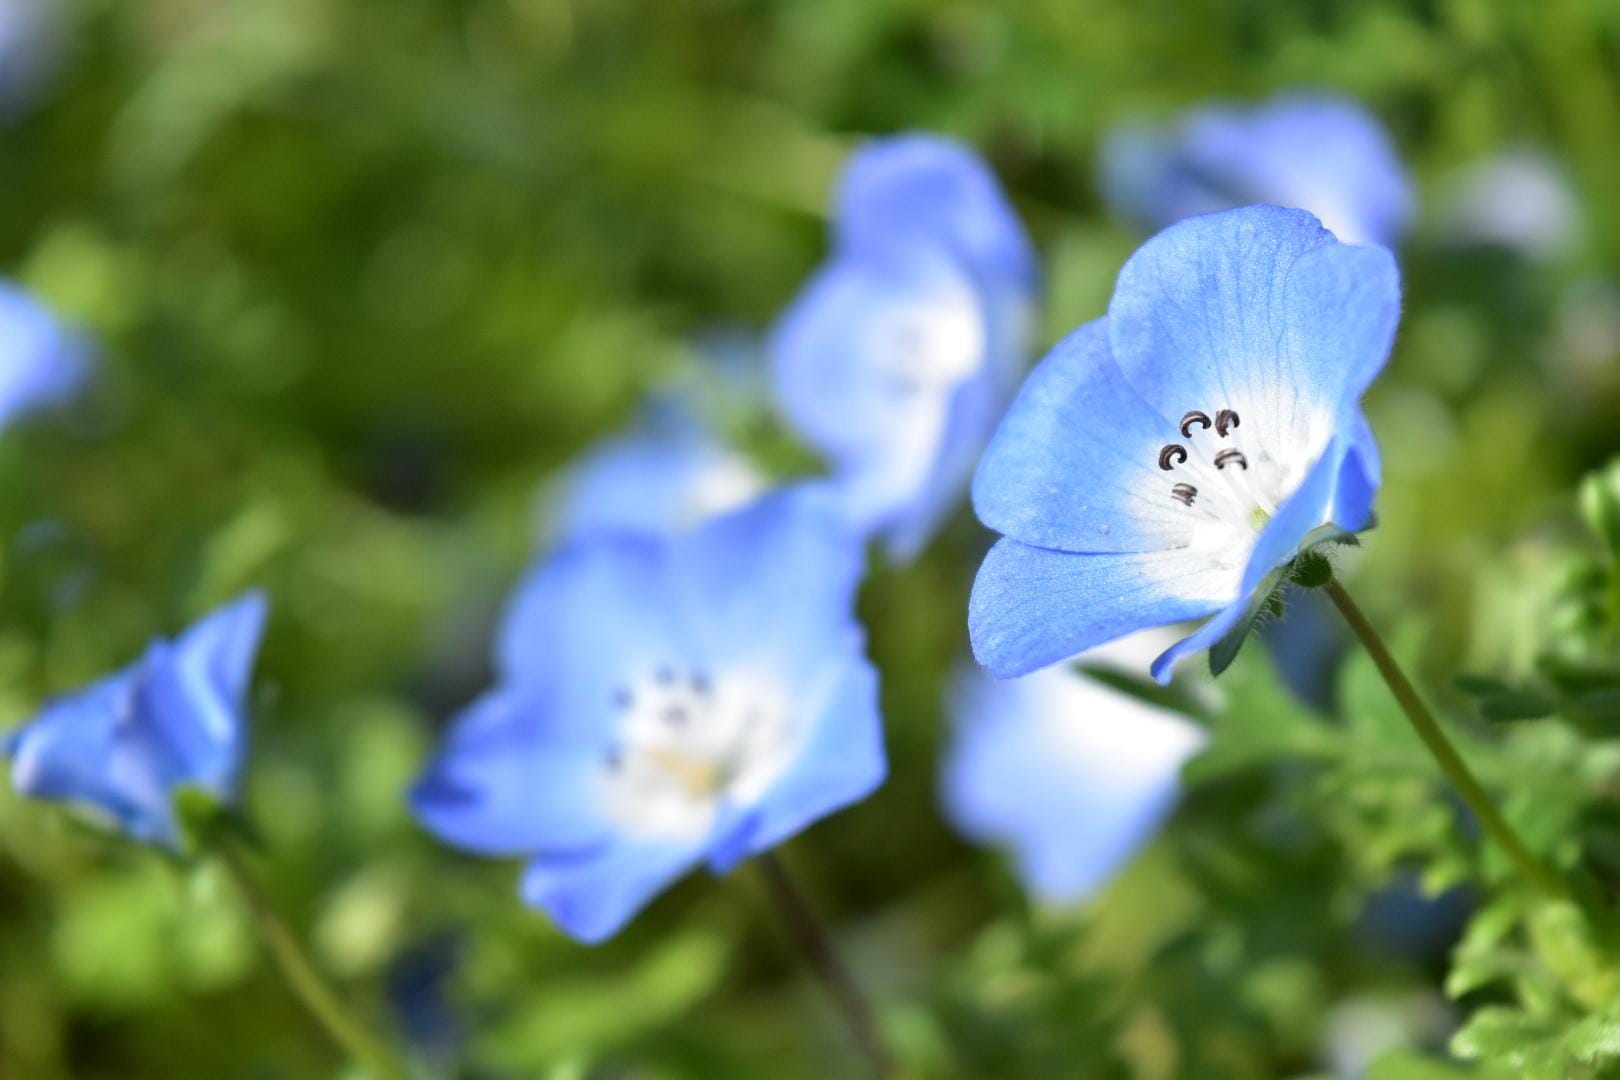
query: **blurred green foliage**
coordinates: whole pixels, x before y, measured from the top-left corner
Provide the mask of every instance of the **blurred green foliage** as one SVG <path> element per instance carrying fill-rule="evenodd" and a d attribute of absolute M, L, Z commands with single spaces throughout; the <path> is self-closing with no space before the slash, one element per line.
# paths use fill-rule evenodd
<path fill-rule="evenodd" d="M 1620 613 L 1612 479 L 1575 483 L 1620 450 L 1620 5 L 1602 0 L 1332 0 L 1169 3 L 787 0 L 76 0 L 61 75 L 34 110 L 0 131 L 0 264 L 90 329 L 102 345 L 101 381 L 72 420 L 0 435 L 0 723 L 133 656 L 146 638 L 257 582 L 275 598 L 260 676 L 247 807 L 265 836 L 268 888 L 343 987 L 431 1071 L 485 1077 L 848 1075 L 859 1066 L 833 1016 L 801 978 L 748 873 L 683 883 L 608 947 L 576 947 L 515 901 L 515 867 L 456 857 L 414 830 L 400 798 L 444 717 L 481 687 L 492 617 L 540 534 L 537 491 L 571 455 L 673 379 L 723 401 L 700 344 L 715 327 L 764 328 L 823 251 L 822 205 L 843 154 L 859 135 L 920 127 L 962 135 L 988 154 L 1031 226 L 1049 273 L 1044 342 L 1102 311 L 1117 268 L 1140 239 L 1104 217 L 1091 179 L 1099 134 L 1116 121 L 1308 82 L 1348 90 L 1385 117 L 1422 187 L 1423 215 L 1402 257 L 1408 299 L 1395 361 L 1367 403 L 1388 462 L 1378 530 L 1338 564 L 1394 638 L 1531 844 L 1581 877 L 1586 912 L 1613 911 L 1620 874 Z M 999 862 L 952 839 L 934 810 L 942 677 L 965 654 L 964 597 L 986 535 L 964 515 L 915 566 L 876 569 L 861 599 L 884 689 L 894 775 L 877 796 L 789 845 L 906 1062 L 920 1076 L 1268 1077 L 1358 1068 L 1393 1043 L 1374 1078 L 1601 1075 L 1620 1058 L 1613 927 L 1572 905 L 1535 904 L 1467 827 L 1368 664 L 1350 660 L 1330 717 L 1290 700 L 1252 647 L 1220 682 L 1213 750 L 1191 768 L 1188 800 L 1165 837 L 1084 913 L 1030 911 Z M 336 1076 L 342 1062 L 275 979 L 227 882 L 100 837 L 5 791 L 0 804 L 0 1079 Z M 1584 215 L 1574 250 L 1540 261 L 1449 243 L 1439 226 L 1460 171 L 1493 150 L 1542 146 L 1567 168 Z M 769 462 L 802 463 L 757 402 L 740 402 L 725 422 Z M 424 1025 L 385 1002 L 441 988 L 449 1016 Z"/>

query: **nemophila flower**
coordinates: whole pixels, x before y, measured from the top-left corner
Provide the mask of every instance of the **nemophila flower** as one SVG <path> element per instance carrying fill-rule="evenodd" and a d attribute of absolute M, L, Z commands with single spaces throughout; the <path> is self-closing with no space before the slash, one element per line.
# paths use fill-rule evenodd
<path fill-rule="evenodd" d="M 42 303 L 23 290 L 0 279 L 0 429 L 27 413 L 60 403 L 73 394 L 83 382 L 89 367 L 87 345 L 77 334 L 65 327 Z"/>
<path fill-rule="evenodd" d="M 835 211 L 835 250 L 782 317 L 771 342 L 772 379 L 779 404 L 791 426 L 830 462 L 834 490 L 852 527 L 882 538 L 894 558 L 908 558 L 919 550 L 956 503 L 1025 361 L 1036 288 L 1035 261 L 1027 237 L 988 168 L 968 150 L 946 139 L 915 135 L 873 142 L 847 168 Z"/>
<path fill-rule="evenodd" d="M 1101 183 L 1105 196 L 1121 215 L 1153 229 L 1195 215 L 1259 203 L 1309 210 L 1344 243 L 1395 243 L 1414 211 L 1411 184 L 1387 133 L 1373 115 L 1352 100 L 1326 94 L 1291 92 L 1252 108 L 1215 104 L 1193 109 L 1167 129 L 1130 124 L 1113 131 L 1104 141 L 1100 157 Z"/>
<path fill-rule="evenodd" d="M 1013 680 L 997 681 L 977 671 L 959 677 L 950 702 L 956 734 L 944 766 L 943 799 L 948 818 L 971 840 L 1009 849 L 1026 889 L 1047 903 L 1073 903 L 1091 896 L 1148 839 L 1175 805 L 1181 766 L 1207 742 L 1203 732 L 1177 714 L 1150 705 L 1070 669 L 1054 668 Z"/>
<path fill-rule="evenodd" d="M 30 797 L 71 803 L 86 809 L 139 841 L 177 847 L 180 839 L 172 803 L 178 789 L 197 788 L 224 802 L 232 799 L 247 740 L 245 708 L 252 667 L 267 612 L 264 596 L 253 592 L 205 617 L 175 640 L 156 639 L 138 662 L 83 690 L 49 703 L 32 722 L 11 734 L 4 744 L 16 789 Z"/>
<path fill-rule="evenodd" d="M 1032 373 L 983 456 L 972 492 L 981 521 L 1003 534 L 980 568 L 970 604 L 970 630 L 976 657 L 1003 678 L 1023 674 L 1144 627 L 1214 616 L 1153 663 L 1153 675 L 1166 682 L 1178 657 L 1216 642 L 1239 625 L 1252 599 L 1295 557 L 1314 529 L 1330 522 L 1352 532 L 1367 527 L 1382 466 L 1358 401 L 1387 359 L 1399 313 L 1398 272 L 1388 250 L 1339 244 L 1308 212 L 1259 206 L 1189 219 L 1151 239 L 1124 265 L 1107 314 L 1062 340 Z"/>
<path fill-rule="evenodd" d="M 627 431 L 596 445 L 573 465 L 563 483 L 562 499 L 555 513 L 554 528 L 563 536 L 598 530 L 679 531 L 752 500 L 766 488 L 764 478 L 740 455 L 715 438 L 684 410 L 670 402 L 655 405 Z"/>
<path fill-rule="evenodd" d="M 874 669 L 863 654 L 863 635 L 851 609 L 863 562 L 859 545 L 814 490 L 788 489 L 678 535 L 595 533 L 581 537 L 541 564 L 519 588 L 497 642 L 500 684 L 455 720 L 442 751 L 413 790 L 412 809 L 428 829 L 447 842 L 484 855 L 529 857 L 521 894 L 578 939 L 593 942 L 609 937 L 670 882 L 704 861 L 717 873 L 788 838 L 819 818 L 870 793 L 885 773 Z"/>

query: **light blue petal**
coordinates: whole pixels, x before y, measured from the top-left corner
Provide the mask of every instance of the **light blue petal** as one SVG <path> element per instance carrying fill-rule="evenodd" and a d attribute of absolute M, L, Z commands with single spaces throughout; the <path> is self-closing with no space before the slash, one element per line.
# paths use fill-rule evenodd
<path fill-rule="evenodd" d="M 25 291 L 0 280 L 0 429 L 27 413 L 61 403 L 79 389 L 89 371 L 88 349 L 82 339 L 64 327 L 47 308 Z"/>
<path fill-rule="evenodd" d="M 76 803 L 99 811 L 124 830 L 142 839 L 158 838 L 169 832 L 169 809 L 165 800 L 154 803 L 147 792 L 126 790 L 114 776 L 113 748 L 120 726 L 126 723 L 133 707 L 137 668 L 133 667 L 88 688 L 48 704 L 34 720 L 9 736 L 7 750 L 13 761 L 12 779 L 17 791 L 31 798 Z"/>
<path fill-rule="evenodd" d="M 975 581 L 969 605 L 969 629 L 975 658 L 999 678 L 1018 677 L 1134 631 L 1207 615 L 1226 606 L 1238 594 L 1239 574 L 1215 571 L 1207 553 L 1183 550 L 1141 553 L 1072 554 L 1028 545 L 1004 538 L 987 555 Z"/>
<path fill-rule="evenodd" d="M 1195 215 L 1228 209 L 1251 201 L 1215 189 L 1192 168 L 1177 132 L 1135 122 L 1114 128 L 1104 136 L 1098 152 L 1098 182 L 1105 201 L 1116 215 L 1142 228 L 1154 230 Z"/>
<path fill-rule="evenodd" d="M 1188 410 L 1234 408 L 1246 411 L 1244 435 L 1276 445 L 1326 444 L 1317 428 L 1345 413 L 1386 361 L 1399 311 L 1399 278 L 1392 256 L 1382 249 L 1341 246 L 1307 213 L 1262 205 L 1184 220 L 1144 244 L 1122 269 L 1109 311 L 1112 354 L 1129 383 L 1167 420 L 1174 423 Z"/>
<path fill-rule="evenodd" d="M 1317 94 L 1283 94 L 1253 111 L 1214 106 L 1188 114 L 1179 136 L 1187 168 L 1212 189 L 1228 193 L 1232 205 L 1261 202 L 1311 211 L 1345 243 L 1393 244 L 1413 212 L 1411 185 L 1387 133 L 1373 115 L 1350 99 Z"/>
<path fill-rule="evenodd" d="M 446 843 L 480 854 L 494 856 L 532 855 L 538 851 L 579 849 L 603 843 L 612 828 L 601 812 L 600 784 L 607 740 L 605 734 L 593 739 L 572 722 L 557 718 L 558 697 L 540 685 L 506 686 L 487 694 L 456 717 L 440 751 L 410 792 L 410 808 L 422 825 Z"/>
<path fill-rule="evenodd" d="M 657 894 L 701 861 L 703 842 L 675 842 L 616 840 L 583 852 L 544 856 L 529 863 L 520 888 L 526 902 L 547 912 L 560 928 L 581 942 L 595 945 L 613 936 Z"/>
<path fill-rule="evenodd" d="M 853 249 L 908 246 L 942 242 L 987 284 L 1002 282 L 1030 293 L 1037 287 L 1037 260 L 1018 216 L 1006 198 L 996 177 L 977 154 L 963 144 L 931 134 L 909 134 L 872 141 L 853 157 L 843 176 L 835 211 L 838 244 Z"/>
<path fill-rule="evenodd" d="M 227 795 L 245 752 L 247 740 L 246 712 L 252 669 L 268 614 L 268 599 L 256 590 L 215 611 L 186 631 L 171 650 L 165 650 L 163 663 L 154 663 L 150 653 L 143 680 L 143 694 L 154 696 L 147 717 L 181 762 L 185 781 Z"/>
<path fill-rule="evenodd" d="M 919 495 L 939 459 L 951 405 L 951 393 L 986 369 L 988 330 L 982 296 L 960 269 L 934 247 L 920 246 L 857 256 L 841 255 L 819 270 L 779 322 L 771 338 L 771 374 L 776 399 L 789 424 L 829 462 L 859 506 L 851 516 L 877 528 Z"/>
<path fill-rule="evenodd" d="M 1270 573 L 1298 553 L 1300 543 L 1310 531 L 1324 522 L 1348 448 L 1345 441 L 1335 441 L 1310 470 L 1302 484 L 1265 527 L 1248 559 L 1237 598 L 1193 633 L 1164 652 L 1151 667 L 1152 676 L 1162 684 L 1169 685 L 1176 662 L 1183 656 L 1209 648 L 1236 627 L 1248 608 L 1252 595 Z"/>
<path fill-rule="evenodd" d="M 830 689 L 815 709 L 815 720 L 792 765 L 763 798 L 719 839 L 710 856 L 710 867 L 722 874 L 742 859 L 769 850 L 830 813 L 863 799 L 880 785 L 886 774 L 882 724 L 878 703 L 878 677 L 875 668 L 860 654 L 857 641 L 851 658 L 829 664 L 835 673 Z"/>
<path fill-rule="evenodd" d="M 1350 436 L 1350 447 L 1343 463 L 1334 494 L 1332 521 L 1348 531 L 1359 531 L 1371 525 L 1374 501 L 1381 483 L 1382 465 L 1381 451 L 1364 415 L 1358 412 Z"/>
<path fill-rule="evenodd" d="M 947 818 L 970 839 L 1012 849 L 1022 882 L 1041 900 L 1072 903 L 1093 894 L 1152 835 L 1175 802 L 1181 765 L 1205 742 L 1202 732 L 1179 717 L 1129 697 L 1068 669 L 1054 668 L 1020 679 L 997 682 L 975 672 L 957 682 L 950 703 L 956 733 L 944 765 L 942 793 Z"/>
<path fill-rule="evenodd" d="M 521 684 L 543 678 L 568 691 L 578 707 L 568 710 L 585 722 L 606 722 L 626 679 L 645 675 L 666 664 L 685 668 L 693 657 L 692 643 L 680 621 L 678 597 L 670 564 L 670 545 L 655 536 L 601 533 L 575 539 L 536 565 L 514 595 L 497 636 L 497 661 L 501 679 Z"/>
<path fill-rule="evenodd" d="M 973 484 L 974 509 L 986 526 L 1026 544 L 1077 552 L 1135 552 L 1159 550 L 1185 542 L 1189 520 L 1169 494 L 1171 486 L 1156 465 L 1160 447 L 1179 438 L 1179 433 L 1141 399 L 1125 381 L 1110 355 L 1107 318 L 1086 324 L 1058 343 L 1030 376 L 998 428 L 979 465 Z"/>
<path fill-rule="evenodd" d="M 829 656 L 846 656 L 860 633 L 854 618 L 854 596 L 866 563 L 859 541 L 827 506 L 824 489 L 808 486 L 783 489 L 741 510 L 715 519 L 675 541 L 672 555 L 686 636 L 695 654 L 714 665 L 743 668 L 761 666 L 791 680 L 809 680 L 824 667 Z"/>
<path fill-rule="evenodd" d="M 741 456 L 729 450 L 682 411 L 668 408 L 654 410 L 628 431 L 593 447 L 570 470 L 563 501 L 557 511 L 556 530 L 565 537 L 595 531 L 672 533 L 695 525 L 711 515 L 744 504 L 764 487 L 762 479 Z"/>

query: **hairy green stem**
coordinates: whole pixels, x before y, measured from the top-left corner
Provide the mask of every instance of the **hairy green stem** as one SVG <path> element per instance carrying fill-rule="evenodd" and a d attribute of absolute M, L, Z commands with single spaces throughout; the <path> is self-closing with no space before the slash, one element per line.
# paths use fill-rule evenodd
<path fill-rule="evenodd" d="M 1568 898 L 1568 891 L 1562 878 L 1534 855 L 1501 815 L 1492 800 L 1442 730 L 1374 628 L 1337 580 L 1332 580 L 1323 588 L 1368 653 L 1404 713 L 1443 771 L 1494 843 L 1509 857 L 1523 875 L 1550 898 Z"/>
<path fill-rule="evenodd" d="M 755 857 L 767 890 L 787 929 L 844 1017 L 856 1042 L 870 1061 L 877 1077 L 895 1076 L 894 1062 L 878 1031 L 869 1002 L 849 971 L 842 962 L 822 921 L 780 860 L 770 851 Z"/>
<path fill-rule="evenodd" d="M 408 1073 L 390 1049 L 353 1015 L 322 976 L 262 890 L 233 839 L 222 835 L 211 845 L 246 901 L 265 946 L 269 949 L 288 985 L 331 1038 L 378 1080 L 405 1080 Z"/>

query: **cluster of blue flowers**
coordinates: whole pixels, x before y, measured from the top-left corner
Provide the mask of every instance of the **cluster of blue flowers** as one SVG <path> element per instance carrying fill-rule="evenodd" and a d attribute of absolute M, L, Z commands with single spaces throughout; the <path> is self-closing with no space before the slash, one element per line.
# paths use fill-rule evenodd
<path fill-rule="evenodd" d="M 894 560 L 912 559 L 970 490 L 979 519 L 1002 535 L 979 570 L 968 619 L 974 657 L 997 678 L 965 673 L 949 694 L 956 735 L 942 771 L 946 814 L 970 837 L 1012 850 L 1021 878 L 1044 901 L 1076 901 L 1097 889 L 1170 810 L 1181 766 L 1204 742 L 1195 725 L 1056 663 L 1141 630 L 1204 618 L 1151 664 L 1165 682 L 1178 658 L 1220 640 L 1325 524 L 1351 532 L 1368 526 L 1381 463 L 1359 399 L 1388 357 L 1399 308 L 1399 278 L 1390 252 L 1342 240 L 1393 241 L 1408 213 L 1408 189 L 1377 125 L 1345 103 L 1291 98 L 1253 113 L 1206 109 L 1167 134 L 1134 131 L 1110 144 L 1110 189 L 1129 193 L 1137 217 L 1168 225 L 1123 267 L 1107 313 L 1063 338 L 1022 384 L 1038 307 L 1037 261 L 1025 230 L 986 164 L 958 143 L 919 134 L 875 141 L 852 157 L 835 202 L 831 255 L 785 312 L 770 339 L 769 378 L 782 417 L 827 462 L 826 476 L 778 487 L 680 408 L 657 402 L 631 431 L 589 451 L 569 474 L 547 548 L 514 592 L 496 637 L 494 685 L 457 717 L 408 798 L 416 818 L 444 842 L 480 855 L 527 860 L 520 893 L 581 941 L 609 938 L 669 883 L 701 864 L 720 874 L 873 792 L 887 772 L 877 682 L 854 606 L 872 540 Z M 54 702 L 5 743 L 20 791 L 88 806 L 141 841 L 177 846 L 174 793 L 193 788 L 232 802 L 244 759 L 249 678 L 268 603 L 254 594 L 225 607 L 105 681 Z M 23 295 L 0 288 L 0 421 L 64 396 L 82 377 L 82 351 Z"/>

